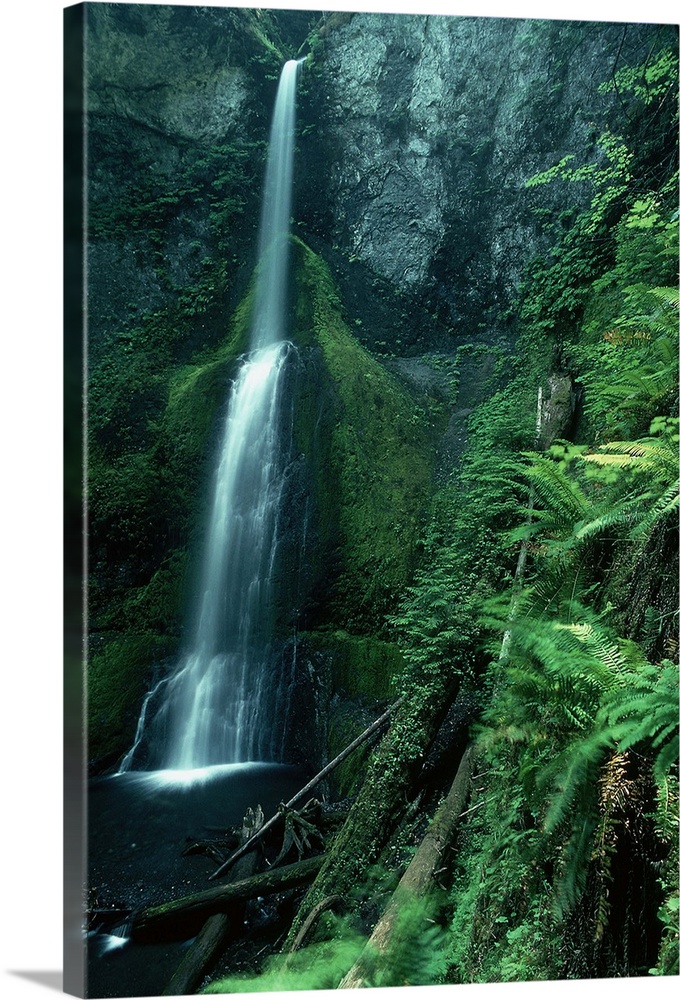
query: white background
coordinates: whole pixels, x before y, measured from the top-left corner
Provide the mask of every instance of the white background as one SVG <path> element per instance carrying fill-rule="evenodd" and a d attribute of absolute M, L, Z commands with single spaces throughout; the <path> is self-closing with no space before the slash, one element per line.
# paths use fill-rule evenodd
<path fill-rule="evenodd" d="M 62 2 L 58 0 L 12 0 L 3 6 L 0 34 L 2 83 L 0 221 L 2 312 L 0 359 L 1 478 L 0 565 L 2 624 L 0 666 L 2 844 L 0 894 L 0 994 L 7 1000 L 47 997 L 58 989 L 61 959 L 61 761 L 61 463 L 61 91 Z M 670 0 L 574 0 L 486 2 L 367 0 L 314 2 L 273 0 L 263 6 L 429 13 L 474 14 L 604 20 L 678 22 L 677 6 Z M 470 1000 L 575 997 L 585 991 L 618 1000 L 638 1000 L 640 993 L 666 998 L 678 981 L 645 979 L 576 983 L 426 989 L 427 998 L 459 992 Z M 403 996 L 421 994 L 423 990 L 408 990 Z"/>

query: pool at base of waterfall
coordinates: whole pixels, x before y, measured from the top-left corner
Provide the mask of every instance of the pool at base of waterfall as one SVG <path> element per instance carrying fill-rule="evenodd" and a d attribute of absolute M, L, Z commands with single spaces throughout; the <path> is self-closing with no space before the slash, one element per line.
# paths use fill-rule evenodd
<path fill-rule="evenodd" d="M 88 976 L 87 997 L 132 997 L 161 995 L 187 950 L 188 942 L 141 945 L 128 940 L 124 919 L 131 911 L 216 886 L 208 878 L 216 869 L 216 861 L 201 853 L 182 856 L 190 842 L 219 841 L 228 828 L 239 827 L 248 808 L 262 807 L 266 819 L 272 816 L 281 802 L 287 801 L 303 786 L 310 775 L 300 769 L 269 763 L 241 763 L 201 769 L 194 772 L 134 772 L 93 779 L 89 782 L 88 872 L 88 927 L 87 934 Z M 266 939 L 266 920 L 258 932 Z"/>

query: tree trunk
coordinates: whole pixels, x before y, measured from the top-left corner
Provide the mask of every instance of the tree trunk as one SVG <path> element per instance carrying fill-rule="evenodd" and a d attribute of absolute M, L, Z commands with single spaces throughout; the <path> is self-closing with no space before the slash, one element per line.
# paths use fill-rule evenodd
<path fill-rule="evenodd" d="M 471 776 L 472 748 L 468 747 L 462 758 L 449 793 L 438 809 L 422 841 L 373 931 L 364 951 L 340 983 L 339 988 L 360 988 L 370 984 L 366 980 L 384 965 L 391 946 L 397 945 L 399 920 L 404 907 L 414 900 L 426 898 L 434 887 L 434 874 L 441 868 L 444 855 L 456 829 L 468 797 Z"/>
<path fill-rule="evenodd" d="M 173 975 L 167 987 L 163 992 L 163 996 L 183 996 L 195 993 L 206 971 L 213 961 L 227 938 L 230 924 L 228 916 L 223 913 L 217 913 L 208 918 L 196 939 Z"/>

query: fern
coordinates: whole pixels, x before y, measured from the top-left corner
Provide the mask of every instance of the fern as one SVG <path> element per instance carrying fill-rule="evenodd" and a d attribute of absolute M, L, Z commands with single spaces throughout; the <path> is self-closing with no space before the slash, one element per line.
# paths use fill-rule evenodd
<path fill-rule="evenodd" d="M 602 466 L 608 466 L 640 472 L 652 477 L 654 483 L 673 481 L 677 474 L 678 465 L 677 446 L 677 433 L 665 435 L 662 439 L 646 438 L 631 442 L 623 441 L 613 441 L 602 446 L 595 452 L 582 455 L 580 460 Z"/>
<path fill-rule="evenodd" d="M 557 874 L 553 881 L 554 915 L 561 920 L 574 908 L 586 884 L 593 850 L 601 887 L 596 924 L 603 934 L 607 916 L 604 883 L 610 860 L 602 845 L 603 836 L 614 850 L 614 841 L 607 831 L 613 807 L 611 795 L 599 801 L 596 792 L 603 775 L 613 774 L 611 761 L 634 748 L 650 757 L 656 782 L 660 787 L 678 755 L 678 669 L 669 661 L 660 670 L 648 662 L 637 644 L 613 636 L 606 618 L 575 601 L 551 607 L 549 616 L 532 613 L 533 593 L 531 587 L 517 597 L 517 614 L 511 623 L 511 650 L 505 673 L 505 685 L 492 709 L 483 717 L 487 727 L 479 744 L 488 752 L 505 742 L 526 748 L 518 766 L 527 801 L 538 817 L 545 836 L 559 843 Z M 503 629 L 503 609 L 509 602 L 489 601 L 487 623 Z M 531 758 L 540 745 L 553 748 L 538 766 Z M 599 854 L 593 839 L 599 830 Z"/>
<path fill-rule="evenodd" d="M 678 666 L 666 660 L 659 669 L 648 663 L 627 677 L 626 686 L 615 692 L 603 701 L 600 718 L 610 727 L 611 735 L 622 751 L 635 746 L 643 749 L 647 747 L 653 758 L 654 777 L 658 785 L 662 784 L 669 768 L 677 762 L 679 746 L 678 723 Z"/>
<path fill-rule="evenodd" d="M 534 516 L 543 520 L 543 529 L 556 532 L 569 528 L 586 515 L 591 506 L 579 483 L 558 463 L 541 455 L 528 453 L 527 457 L 532 458 L 534 463 L 525 469 L 525 475 L 533 489 L 536 498 Z"/>
<path fill-rule="evenodd" d="M 640 516 L 638 523 L 631 532 L 631 539 L 648 541 L 656 527 L 664 521 L 670 521 L 672 515 L 677 511 L 680 504 L 680 479 L 676 479 L 655 501 L 651 507 Z"/>
<path fill-rule="evenodd" d="M 415 898 L 402 905 L 386 951 L 375 951 L 372 957 L 362 953 L 362 963 L 367 963 L 366 986 L 383 987 L 430 985 L 442 981 L 446 966 L 446 952 L 447 940 L 443 927 L 437 921 L 437 906 L 435 900 L 419 900 Z"/>
<path fill-rule="evenodd" d="M 588 873 L 588 866 L 596 825 L 592 815 L 586 814 L 575 826 L 569 838 L 563 847 L 559 859 L 558 871 L 554 886 L 553 907 L 556 918 L 562 920 L 573 910 L 586 888 Z"/>

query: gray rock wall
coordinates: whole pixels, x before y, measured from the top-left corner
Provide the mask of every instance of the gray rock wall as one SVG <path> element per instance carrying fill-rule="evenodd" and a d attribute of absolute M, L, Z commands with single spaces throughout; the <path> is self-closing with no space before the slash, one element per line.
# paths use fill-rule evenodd
<path fill-rule="evenodd" d="M 233 264 L 238 248 L 239 264 L 252 265 L 252 247 L 255 242 L 265 144 L 278 67 L 283 60 L 263 31 L 258 35 L 258 13 L 206 7 L 148 6 L 105 4 L 87 4 L 85 48 L 89 227 L 88 265 L 91 349 L 96 353 L 108 334 L 135 325 L 144 314 L 166 307 L 205 276 L 204 260 Z M 220 199 L 233 206 L 232 217 L 220 215 Z M 248 214 L 247 226 L 238 216 Z"/>
<path fill-rule="evenodd" d="M 615 127 L 620 110 L 616 96 L 597 91 L 614 67 L 635 58 L 638 42 L 654 27 L 454 17 L 356 14 L 349 22 L 329 32 L 323 54 L 320 116 L 325 122 L 325 143 L 332 239 L 403 290 L 423 296 L 450 321 L 469 332 L 501 311 L 518 285 L 523 267 L 545 244 L 534 209 L 539 202 L 536 193 L 526 189 L 527 179 L 573 152 L 586 159 L 596 157 L 596 140 L 609 120 Z M 540 189 L 540 203 L 566 209 L 590 196 L 585 187 L 559 185 Z"/>
<path fill-rule="evenodd" d="M 92 115 L 125 119 L 169 140 L 203 142 L 218 141 L 235 130 L 241 133 L 248 124 L 245 114 L 248 94 L 247 77 L 244 67 L 234 61 L 239 58 L 228 42 L 233 30 L 210 18 L 209 12 L 183 12 L 169 6 L 159 6 L 151 13 L 136 7 L 126 9 L 114 4 L 100 4 L 92 7 L 88 15 L 89 44 L 96 57 L 87 62 L 89 90 L 88 112 Z"/>
<path fill-rule="evenodd" d="M 526 180 L 571 152 L 586 160 L 597 155 L 596 139 L 608 124 L 616 131 L 624 116 L 616 94 L 597 90 L 617 66 L 636 62 L 640 43 L 656 26 L 384 14 L 355 14 L 329 17 L 311 74 L 303 74 L 300 97 L 296 216 L 301 222 L 301 236 L 343 253 L 441 319 L 447 331 L 468 337 L 503 313 L 529 259 L 547 246 L 534 208 L 568 209 L 589 199 L 587 187 L 563 184 L 527 191 Z M 116 204 L 141 177 L 171 186 L 205 153 L 225 143 L 265 142 L 278 69 L 284 57 L 264 37 L 257 13 L 218 8 L 92 4 L 88 16 L 91 58 L 87 68 L 91 148 L 90 195 L 94 203 Z M 205 208 L 200 194 L 176 206 L 162 244 L 165 274 L 160 274 L 143 233 L 99 235 L 92 248 L 94 320 L 109 328 L 135 320 L 131 302 L 158 309 L 168 292 L 196 281 L 201 257 L 212 248 Z M 254 197 L 240 246 L 247 249 L 255 236 L 257 213 Z M 299 14 L 281 12 L 278 27 Z"/>

